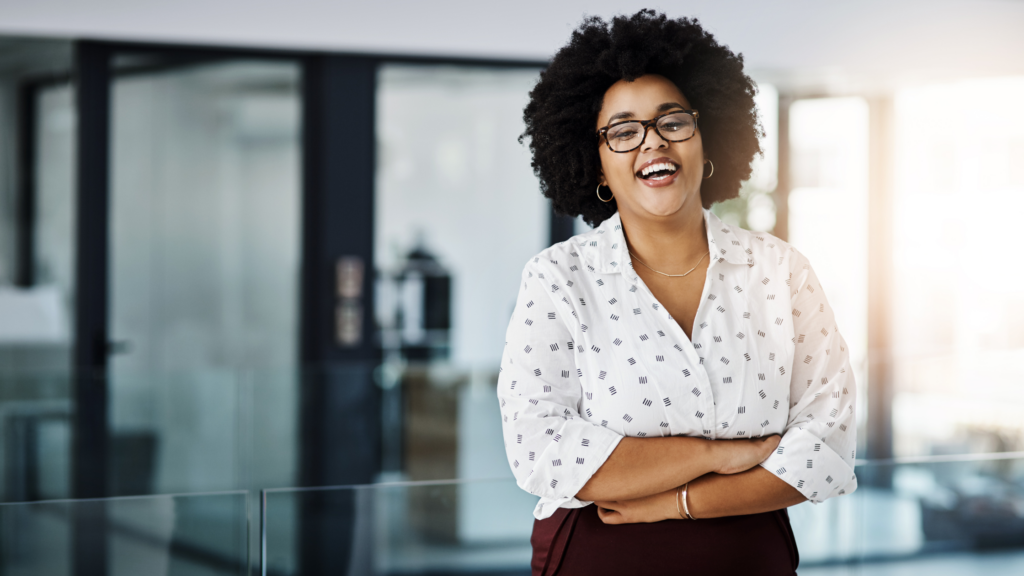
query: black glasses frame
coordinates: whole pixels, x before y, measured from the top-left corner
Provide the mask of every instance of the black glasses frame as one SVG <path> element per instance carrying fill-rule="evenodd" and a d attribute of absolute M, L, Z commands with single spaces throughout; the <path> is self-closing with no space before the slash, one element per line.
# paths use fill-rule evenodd
<path fill-rule="evenodd" d="M 608 125 L 599 129 L 596 134 L 599 140 L 603 138 L 610 151 L 617 153 L 628 153 L 641 147 L 645 141 L 649 128 L 653 127 L 654 129 L 662 139 L 672 142 L 682 142 L 690 139 L 698 132 L 698 124 L 699 112 L 696 110 L 684 110 L 671 111 L 649 120 L 625 120 Z M 657 122 L 664 117 L 681 113 L 692 115 L 694 122 L 694 130 L 690 137 L 677 140 L 665 137 L 658 129 Z M 627 150 L 615 150 L 613 149 L 607 136 L 608 131 L 613 128 L 628 123 L 640 123 L 644 131 L 643 137 L 638 145 Z"/>

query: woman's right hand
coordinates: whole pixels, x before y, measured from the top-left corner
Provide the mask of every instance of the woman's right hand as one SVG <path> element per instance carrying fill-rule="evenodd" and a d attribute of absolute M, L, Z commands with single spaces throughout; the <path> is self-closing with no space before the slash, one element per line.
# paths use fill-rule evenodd
<path fill-rule="evenodd" d="M 781 440 L 780 435 L 772 435 L 763 438 L 736 440 L 715 440 L 710 442 L 713 456 L 713 461 L 716 465 L 713 471 L 719 474 L 735 474 L 749 470 L 763 461 L 777 448 Z"/>

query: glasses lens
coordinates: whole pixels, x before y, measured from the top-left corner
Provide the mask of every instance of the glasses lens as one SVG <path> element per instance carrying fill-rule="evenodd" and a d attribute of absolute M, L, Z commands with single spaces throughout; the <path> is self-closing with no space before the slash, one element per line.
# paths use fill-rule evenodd
<path fill-rule="evenodd" d="M 665 138 L 671 141 L 680 141 L 688 139 L 694 135 L 695 129 L 695 121 L 692 115 L 685 113 L 674 113 L 661 118 L 658 122 L 657 127 L 660 134 Z"/>
<path fill-rule="evenodd" d="M 609 144 L 613 151 L 626 151 L 638 147 L 643 138 L 644 130 L 642 126 L 639 122 L 627 122 L 613 126 L 608 129 L 606 136 Z"/>

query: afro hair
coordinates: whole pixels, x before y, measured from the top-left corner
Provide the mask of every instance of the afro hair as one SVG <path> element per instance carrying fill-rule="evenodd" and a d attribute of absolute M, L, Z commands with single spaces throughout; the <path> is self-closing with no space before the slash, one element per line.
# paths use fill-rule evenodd
<path fill-rule="evenodd" d="M 603 204 L 595 195 L 601 172 L 596 124 L 605 92 L 619 80 L 631 81 L 648 74 L 658 74 L 672 81 L 700 113 L 699 123 L 705 156 L 715 164 L 714 177 L 702 182 L 701 197 L 704 208 L 737 196 L 741 182 L 750 177 L 752 157 L 761 152 L 758 138 L 762 135 L 754 100 L 757 88 L 743 70 L 743 58 L 722 45 L 693 18 L 670 19 L 654 10 L 643 10 L 633 15 L 614 17 L 609 24 L 598 17 L 589 17 L 573 32 L 569 43 L 558 51 L 532 91 L 524 112 L 525 130 L 519 141 L 527 137 L 532 154 L 532 165 L 544 195 L 552 200 L 555 211 L 568 216 L 580 216 L 593 227 L 616 213 L 615 200 Z"/>

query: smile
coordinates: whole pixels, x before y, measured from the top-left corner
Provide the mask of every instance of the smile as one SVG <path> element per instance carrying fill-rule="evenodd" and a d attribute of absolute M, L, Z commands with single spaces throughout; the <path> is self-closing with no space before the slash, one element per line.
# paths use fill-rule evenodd
<path fill-rule="evenodd" d="M 654 164 L 646 165 L 636 173 L 637 177 L 644 180 L 652 180 L 656 181 L 663 180 L 672 176 L 678 171 L 679 167 L 675 164 L 671 162 L 659 162 Z"/>
<path fill-rule="evenodd" d="M 674 160 L 668 157 L 658 157 L 650 160 L 642 165 L 635 173 L 636 178 L 644 185 L 650 188 L 660 188 L 672 185 L 677 179 L 681 173 L 681 165 Z"/>

